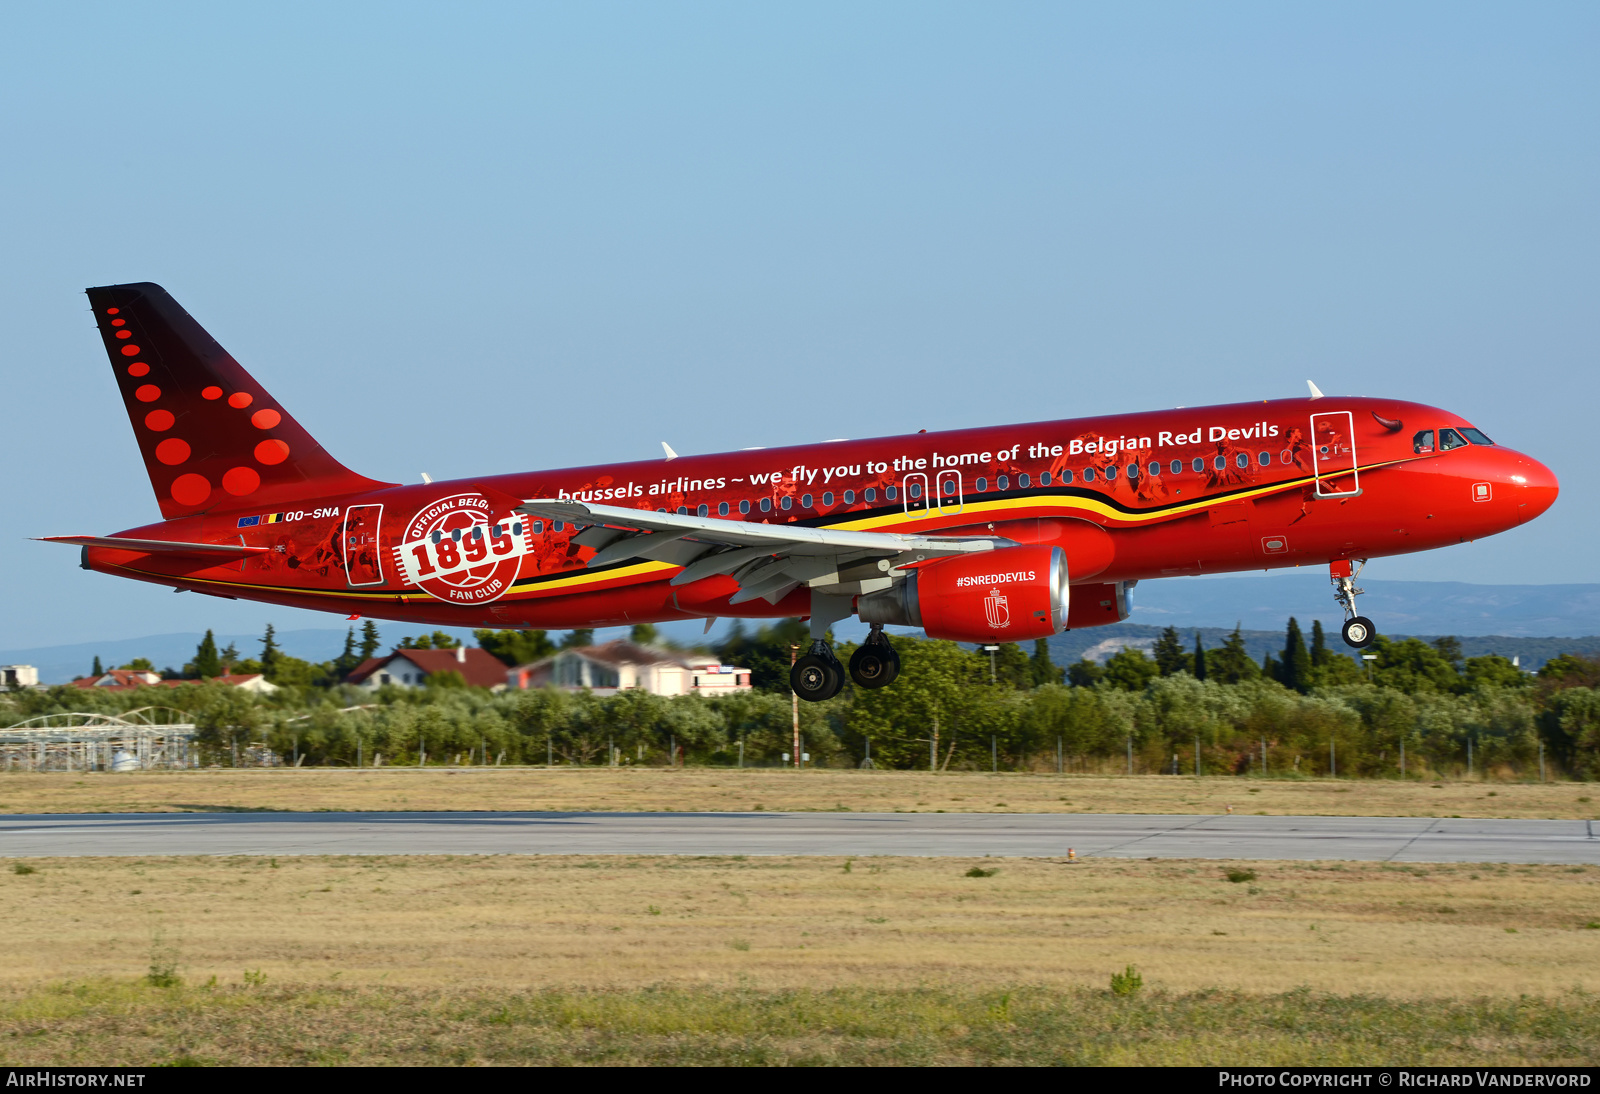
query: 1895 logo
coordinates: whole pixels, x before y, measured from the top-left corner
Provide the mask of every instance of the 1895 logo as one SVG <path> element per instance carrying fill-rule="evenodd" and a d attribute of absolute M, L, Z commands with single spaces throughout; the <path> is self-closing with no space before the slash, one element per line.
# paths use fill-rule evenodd
<path fill-rule="evenodd" d="M 481 604 L 496 600 L 511 588 L 522 558 L 533 551 L 531 521 L 517 513 L 492 521 L 490 501 L 478 494 L 471 493 L 444 497 L 420 509 L 406 525 L 400 544 L 394 548 L 397 566 L 405 580 L 439 599 L 458 604 Z"/>

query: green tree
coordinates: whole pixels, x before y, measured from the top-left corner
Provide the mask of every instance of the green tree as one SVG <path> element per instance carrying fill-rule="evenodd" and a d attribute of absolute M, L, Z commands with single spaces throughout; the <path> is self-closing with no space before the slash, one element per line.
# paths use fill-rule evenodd
<path fill-rule="evenodd" d="M 122 670 L 150 672 L 155 672 L 153 664 L 148 658 L 139 657 L 131 660 L 125 664 L 118 667 Z"/>
<path fill-rule="evenodd" d="M 1033 686 L 1033 665 L 1018 643 L 1001 643 L 993 655 L 993 669 L 996 682 L 1002 686 L 1025 690 Z M 977 651 L 982 658 L 987 673 L 990 663 L 990 654 L 981 648 Z"/>
<path fill-rule="evenodd" d="M 567 649 L 591 646 L 594 642 L 594 628 L 580 628 L 569 631 L 562 639 L 560 645 L 561 650 Z"/>
<path fill-rule="evenodd" d="M 430 649 L 443 650 L 449 650 L 460 648 L 463 643 L 441 630 L 435 630 L 431 635 L 405 636 L 392 650 L 413 649 L 426 650 Z"/>
<path fill-rule="evenodd" d="M 1070 684 L 1076 687 L 1091 687 L 1101 681 L 1105 675 L 1105 669 L 1099 663 L 1081 657 L 1066 668 L 1066 677 Z"/>
<path fill-rule="evenodd" d="M 657 627 L 650 623 L 641 623 L 633 626 L 630 631 L 630 641 L 638 645 L 649 646 L 657 644 L 660 640 L 660 635 Z"/>
<path fill-rule="evenodd" d="M 242 660 L 235 644 L 231 642 L 219 654 L 219 658 L 224 674 L 232 671 L 231 666 L 237 666 Z"/>
<path fill-rule="evenodd" d="M 787 694 L 789 690 L 789 675 L 791 663 L 791 645 L 798 645 L 801 654 L 810 647 L 809 624 L 804 620 L 788 618 L 769 625 L 763 625 L 753 636 L 745 631 L 740 621 L 736 620 L 725 639 L 713 648 L 723 663 L 750 668 L 752 675 L 752 685 L 758 690 Z"/>
<path fill-rule="evenodd" d="M 1526 687 L 1531 678 L 1508 659 L 1495 653 L 1484 656 L 1466 659 L 1463 676 L 1468 689 L 1475 690 L 1482 688 Z"/>
<path fill-rule="evenodd" d="M 1392 688 L 1411 694 L 1421 691 L 1453 692 L 1463 690 L 1461 678 L 1455 667 L 1433 646 L 1419 639 L 1411 638 L 1395 641 L 1378 635 L 1369 649 L 1378 656 L 1373 665 L 1373 680 L 1378 686 Z"/>
<path fill-rule="evenodd" d="M 1600 659 L 1576 654 L 1562 654 L 1548 660 L 1538 671 L 1537 677 L 1550 688 L 1584 687 L 1591 688 L 1600 687 Z"/>
<path fill-rule="evenodd" d="M 104 675 L 104 671 L 101 660 L 98 655 L 94 657 L 91 671 L 91 675 L 96 678 Z"/>
<path fill-rule="evenodd" d="M 277 677 L 281 653 L 275 639 L 275 631 L 273 625 L 268 623 L 262 641 L 263 650 L 259 659 L 262 673 L 270 683 L 278 683 Z"/>
<path fill-rule="evenodd" d="M 473 632 L 479 646 L 510 667 L 527 664 L 547 657 L 556 651 L 545 630 L 496 630 L 480 629 Z"/>
<path fill-rule="evenodd" d="M 347 634 L 343 649 L 340 654 L 330 665 L 330 674 L 335 682 L 341 681 L 361 663 L 361 659 L 356 652 L 354 628 L 347 628 Z"/>
<path fill-rule="evenodd" d="M 221 662 L 212 631 L 208 629 L 197 650 L 194 660 L 185 667 L 186 675 L 191 678 L 200 679 L 212 678 L 221 675 Z"/>
<path fill-rule="evenodd" d="M 1064 669 L 1054 664 L 1051 658 L 1047 639 L 1040 638 L 1035 641 L 1033 654 L 1031 659 L 1031 683 L 1036 687 L 1051 684 L 1060 684 L 1064 677 Z"/>
<path fill-rule="evenodd" d="M 370 619 L 363 622 L 360 656 L 363 662 L 374 657 L 377 653 L 381 646 L 378 629 L 374 621 Z"/>
<path fill-rule="evenodd" d="M 1205 652 L 1198 629 L 1195 633 L 1195 645 L 1193 657 L 1193 674 L 1196 680 L 1204 682 L 1208 677 L 1208 667 L 1206 663 Z"/>
<path fill-rule="evenodd" d="M 1156 641 L 1152 651 L 1154 660 L 1162 676 L 1169 676 L 1192 668 L 1192 657 L 1185 651 L 1182 641 L 1176 628 L 1170 626 L 1164 629 Z"/>
<path fill-rule="evenodd" d="M 1285 686 L 1303 694 L 1308 693 L 1312 686 L 1312 658 L 1306 646 L 1301 629 L 1296 618 L 1290 617 L 1287 627 L 1284 651 L 1276 678 Z"/>
<path fill-rule="evenodd" d="M 1225 684 L 1235 684 L 1260 678 L 1260 670 L 1249 653 L 1241 633 L 1241 624 L 1236 624 L 1236 628 L 1224 641 L 1222 646 L 1207 653 L 1206 679 Z"/>
<path fill-rule="evenodd" d="M 1160 673 L 1157 663 L 1147 658 L 1142 650 L 1131 646 L 1120 650 L 1106 661 L 1103 681 L 1112 687 L 1131 692 L 1142 692 Z"/>
<path fill-rule="evenodd" d="M 1464 661 L 1464 657 L 1460 641 L 1454 636 L 1442 636 L 1434 639 L 1432 646 L 1446 662 L 1459 672 Z"/>

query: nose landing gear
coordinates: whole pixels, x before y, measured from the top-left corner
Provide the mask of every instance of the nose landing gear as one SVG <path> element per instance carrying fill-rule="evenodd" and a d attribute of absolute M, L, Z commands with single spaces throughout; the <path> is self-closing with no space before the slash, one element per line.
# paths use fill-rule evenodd
<path fill-rule="evenodd" d="M 1352 560 L 1337 560 L 1330 563 L 1330 579 L 1334 587 L 1334 598 L 1345 611 L 1346 619 L 1342 628 L 1342 637 L 1346 644 L 1357 649 L 1363 649 L 1370 645 L 1377 636 L 1376 628 L 1369 618 L 1357 614 L 1354 598 L 1365 591 L 1355 586 L 1354 581 L 1368 561 L 1362 558 L 1352 570 Z"/>

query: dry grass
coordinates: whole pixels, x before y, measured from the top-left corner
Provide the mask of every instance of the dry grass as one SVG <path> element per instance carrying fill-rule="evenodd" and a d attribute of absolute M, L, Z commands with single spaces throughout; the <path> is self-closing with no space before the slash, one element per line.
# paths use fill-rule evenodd
<path fill-rule="evenodd" d="M 1216 988 L 1259 994 L 1297 989 L 1416 998 L 1538 995 L 1600 988 L 1600 899 L 1600 867 L 1251 863 L 1256 879 L 1231 884 L 1228 863 L 868 858 L 759 858 L 418 856 L 385 857 L 29 859 L 35 874 L 0 873 L 0 921 L 5 922 L 0 987 L 143 976 L 152 964 L 171 965 L 187 983 L 240 983 L 246 969 L 259 970 L 269 984 L 398 985 L 430 990 L 634 989 L 661 985 L 779 989 L 935 987 L 982 991 L 1031 984 L 1055 989 L 1104 988 L 1110 972 L 1137 964 L 1148 988 L 1183 993 Z M 978 863 L 999 869 L 992 877 L 965 876 Z"/>
<path fill-rule="evenodd" d="M 0 813 L 252 810 L 396 810 L 743 811 L 759 808 L 781 811 L 900 811 L 1213 814 L 1227 811 L 1281 815 L 1515 817 L 1585 819 L 1600 817 L 1593 784 L 1456 781 L 1439 783 L 1374 780 L 1285 780 L 1230 777 L 1053 775 L 877 771 L 692 768 L 387 768 L 383 769 L 209 770 L 187 772 L 10 774 L 0 775 Z"/>
<path fill-rule="evenodd" d="M 641 989 L 617 991 L 435 991 L 399 988 L 220 986 L 166 988 L 97 981 L 34 991 L 0 991 L 0 1065 L 333 1064 L 935 1065 L 939 1064 L 1295 1066 L 1592 1065 L 1600 1055 L 1600 1002 L 1584 997 L 1411 1002 L 1299 992 L 1264 997 L 1222 992 L 1115 997 L 1103 990 L 848 989 L 785 991 L 747 989 Z"/>

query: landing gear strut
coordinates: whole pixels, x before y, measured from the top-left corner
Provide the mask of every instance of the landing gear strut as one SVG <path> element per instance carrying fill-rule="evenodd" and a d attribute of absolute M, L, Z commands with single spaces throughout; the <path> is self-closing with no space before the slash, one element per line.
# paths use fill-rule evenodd
<path fill-rule="evenodd" d="M 1369 618 L 1357 614 L 1354 598 L 1365 591 L 1355 586 L 1354 581 L 1366 564 L 1363 558 L 1353 570 L 1351 560 L 1338 560 L 1330 563 L 1330 579 L 1334 586 L 1334 598 L 1344 610 L 1346 618 L 1342 628 L 1342 636 L 1347 645 L 1362 650 L 1370 645 L 1377 636 L 1375 627 Z"/>
<path fill-rule="evenodd" d="M 881 624 L 872 624 L 867 640 L 852 655 L 849 664 L 850 677 L 858 686 L 866 688 L 878 688 L 886 686 L 896 679 L 900 670 L 900 660 L 898 654 L 884 637 Z"/>

